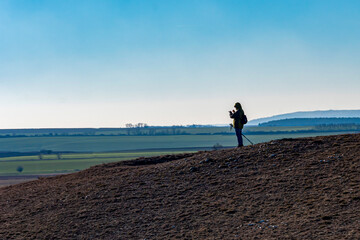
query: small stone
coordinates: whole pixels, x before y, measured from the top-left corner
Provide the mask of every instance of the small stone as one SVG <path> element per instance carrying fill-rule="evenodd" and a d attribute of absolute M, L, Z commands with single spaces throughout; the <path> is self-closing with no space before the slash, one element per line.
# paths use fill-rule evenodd
<path fill-rule="evenodd" d="M 195 172 L 198 171 L 198 168 L 194 167 L 191 167 L 190 170 L 191 172 Z"/>
<path fill-rule="evenodd" d="M 267 227 L 272 228 L 274 229 L 279 227 L 275 225 L 271 225 Z"/>

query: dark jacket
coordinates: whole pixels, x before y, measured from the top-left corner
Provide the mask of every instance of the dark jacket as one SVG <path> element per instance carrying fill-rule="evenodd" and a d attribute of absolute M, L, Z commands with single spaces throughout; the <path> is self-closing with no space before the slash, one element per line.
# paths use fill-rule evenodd
<path fill-rule="evenodd" d="M 244 111 L 242 109 L 238 109 L 235 113 L 230 112 L 230 118 L 231 118 L 235 119 L 233 120 L 233 124 L 234 128 L 241 129 L 243 129 L 243 124 L 241 123 L 241 119 L 242 119 L 244 115 Z"/>

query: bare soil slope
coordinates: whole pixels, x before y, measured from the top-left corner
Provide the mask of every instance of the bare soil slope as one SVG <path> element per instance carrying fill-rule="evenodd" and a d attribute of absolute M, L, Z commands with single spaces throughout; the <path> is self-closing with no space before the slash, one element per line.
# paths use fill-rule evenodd
<path fill-rule="evenodd" d="M 360 134 L 312 138 L 280 140 L 242 148 L 147 158 L 124 162 L 101 165 L 73 174 L 51 177 L 7 187 L 0 188 L 0 239 L 360 239 Z"/>

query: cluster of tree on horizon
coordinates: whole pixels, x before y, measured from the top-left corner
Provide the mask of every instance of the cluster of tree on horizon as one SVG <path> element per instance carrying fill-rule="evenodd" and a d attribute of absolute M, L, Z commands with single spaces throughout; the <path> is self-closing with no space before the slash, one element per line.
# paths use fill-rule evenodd
<path fill-rule="evenodd" d="M 223 126 L 223 127 L 207 125 L 190 125 L 184 126 L 180 125 L 168 126 L 150 126 L 145 123 L 139 123 L 135 124 L 127 123 L 125 128 L 72 128 L 50 129 L 0 129 L 0 138 L 27 137 L 60 137 L 91 136 L 152 136 L 175 135 L 224 135 L 235 134 L 227 127 Z M 295 118 L 293 119 L 286 119 L 271 121 L 254 126 L 245 126 L 244 133 L 256 135 L 254 134 L 284 133 L 300 133 L 326 131 L 360 131 L 360 118 Z M 304 126 L 308 126 L 312 129 L 298 129 L 295 127 L 302 127 Z M 294 129 L 281 129 L 281 127 L 294 127 Z M 266 129 L 261 127 L 271 127 L 274 129 Z"/>

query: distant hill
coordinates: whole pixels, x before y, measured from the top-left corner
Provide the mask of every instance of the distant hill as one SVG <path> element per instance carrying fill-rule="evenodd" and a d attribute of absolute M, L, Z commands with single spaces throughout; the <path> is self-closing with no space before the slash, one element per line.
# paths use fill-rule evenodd
<path fill-rule="evenodd" d="M 301 111 L 297 112 L 278 115 L 275 115 L 271 117 L 262 118 L 256 119 L 249 121 L 247 125 L 258 125 L 258 124 L 267 122 L 272 121 L 284 119 L 299 118 L 360 118 L 360 110 L 321 110 L 317 111 Z"/>
<path fill-rule="evenodd" d="M 284 119 L 271 121 L 263 123 L 260 123 L 259 126 L 306 126 L 327 125 L 331 125 L 356 124 L 360 124 L 360 118 L 293 118 L 289 119 Z"/>

